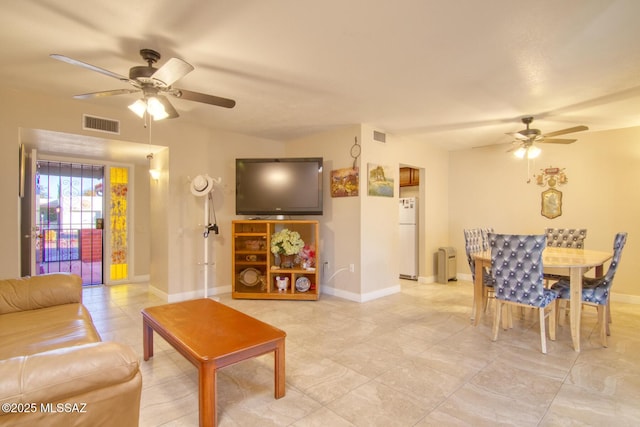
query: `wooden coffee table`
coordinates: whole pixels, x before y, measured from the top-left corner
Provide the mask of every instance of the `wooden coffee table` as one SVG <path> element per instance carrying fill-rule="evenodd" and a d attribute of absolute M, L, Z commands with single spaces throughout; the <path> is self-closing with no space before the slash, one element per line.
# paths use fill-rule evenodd
<path fill-rule="evenodd" d="M 275 399 L 285 396 L 285 332 L 245 314 L 210 299 L 198 299 L 146 308 L 142 310 L 143 324 L 143 350 L 145 362 L 153 355 L 153 330 L 162 337 L 187 359 L 199 369 L 199 400 L 200 426 L 216 426 L 216 369 L 274 351 L 274 362 Z"/>

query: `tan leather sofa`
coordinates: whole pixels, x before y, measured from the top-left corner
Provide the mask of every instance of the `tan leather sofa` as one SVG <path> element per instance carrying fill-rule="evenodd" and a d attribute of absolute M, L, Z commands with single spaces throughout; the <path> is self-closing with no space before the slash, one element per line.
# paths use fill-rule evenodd
<path fill-rule="evenodd" d="M 138 357 L 130 347 L 116 342 L 102 342 L 89 313 L 82 303 L 82 280 L 75 275 L 57 273 L 27 278 L 0 280 L 0 426 L 115 426 L 119 427 L 138 426 L 141 389 L 142 383 Z"/>

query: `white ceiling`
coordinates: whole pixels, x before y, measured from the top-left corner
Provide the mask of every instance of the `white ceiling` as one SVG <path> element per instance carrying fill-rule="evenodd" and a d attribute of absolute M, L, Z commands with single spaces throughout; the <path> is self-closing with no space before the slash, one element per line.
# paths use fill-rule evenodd
<path fill-rule="evenodd" d="M 116 79 L 51 59 L 48 54 L 58 53 L 125 75 L 132 66 L 144 64 L 138 52 L 142 47 L 158 50 L 163 56 L 158 65 L 175 55 L 195 66 L 195 70 L 175 84 L 180 88 L 236 99 L 236 108 L 228 109 L 172 98 L 172 102 L 184 120 L 261 137 L 286 140 L 349 124 L 368 123 L 389 134 L 406 135 L 437 143 L 451 150 L 512 141 L 504 133 L 522 130 L 521 117 L 532 114 L 536 119 L 533 126 L 547 132 L 583 124 L 593 131 L 640 125 L 640 24 L 640 1 L 634 0 L 375 0 L 108 0 L 26 0 L 3 2 L 0 23 L 3 59 L 0 68 L 0 85 L 70 98 L 75 94 L 130 87 Z M 133 94 L 86 101 L 125 107 L 137 98 Z"/>

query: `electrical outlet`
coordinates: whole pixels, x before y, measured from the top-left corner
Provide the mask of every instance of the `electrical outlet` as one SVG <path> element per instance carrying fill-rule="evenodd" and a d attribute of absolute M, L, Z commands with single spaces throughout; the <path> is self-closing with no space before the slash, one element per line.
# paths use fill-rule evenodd
<path fill-rule="evenodd" d="M 353 273 L 354 271 L 355 273 L 355 266 L 352 262 L 350 265 L 349 263 L 349 272 Z"/>

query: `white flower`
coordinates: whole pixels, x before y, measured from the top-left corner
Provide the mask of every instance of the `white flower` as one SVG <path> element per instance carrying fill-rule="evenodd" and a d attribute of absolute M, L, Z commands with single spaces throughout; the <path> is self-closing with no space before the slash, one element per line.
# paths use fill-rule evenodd
<path fill-rule="evenodd" d="M 294 255 L 299 253 L 304 246 L 304 242 L 301 238 L 299 232 L 284 229 L 275 233 L 271 237 L 271 252 L 274 254 Z"/>

